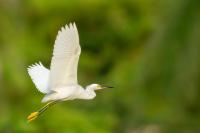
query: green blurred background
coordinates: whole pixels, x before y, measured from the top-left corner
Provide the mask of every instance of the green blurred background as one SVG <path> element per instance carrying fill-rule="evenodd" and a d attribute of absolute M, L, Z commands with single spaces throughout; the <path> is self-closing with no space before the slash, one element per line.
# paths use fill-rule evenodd
<path fill-rule="evenodd" d="M 61 0 L 54 1 L 45 0 L 0 0 L 0 132 L 48 132 L 52 133 L 56 132 L 83 133 L 177 133 L 193 133 L 200 131 L 200 5 L 200 0 L 167 0 L 163 1 L 151 0 Z M 79 82 L 81 85 L 85 86 L 91 83 L 99 83 L 113 86 L 116 88 L 99 91 L 96 98 L 91 101 L 78 100 L 70 101 L 56 105 L 50 109 L 38 119 L 30 124 L 27 123 L 26 118 L 28 114 L 42 106 L 40 102 L 43 95 L 36 90 L 35 87 L 27 73 L 26 68 L 33 63 L 40 61 L 49 68 L 55 38 L 59 29 L 70 22 L 76 22 L 79 31 L 82 54 L 80 58 L 78 74 Z"/>

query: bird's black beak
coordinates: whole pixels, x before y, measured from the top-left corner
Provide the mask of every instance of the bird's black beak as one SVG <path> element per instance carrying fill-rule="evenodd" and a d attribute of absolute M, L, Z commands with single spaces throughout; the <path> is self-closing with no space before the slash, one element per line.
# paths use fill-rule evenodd
<path fill-rule="evenodd" d="M 102 89 L 109 88 L 115 88 L 111 86 L 102 86 L 101 85 Z"/>

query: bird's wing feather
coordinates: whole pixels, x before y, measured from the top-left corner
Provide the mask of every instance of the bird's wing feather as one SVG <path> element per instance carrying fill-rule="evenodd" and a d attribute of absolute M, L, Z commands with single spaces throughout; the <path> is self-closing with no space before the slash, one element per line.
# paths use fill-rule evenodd
<path fill-rule="evenodd" d="M 53 56 L 51 61 L 50 74 L 50 86 L 51 90 L 57 90 L 55 89 L 61 86 L 77 84 L 77 71 L 79 56 L 81 52 L 81 49 L 79 43 L 79 38 L 77 29 L 75 23 L 72 25 L 70 22 L 69 26 L 67 25 L 64 27 L 62 27 L 57 36 L 56 39 L 53 52 Z"/>
<path fill-rule="evenodd" d="M 49 69 L 45 68 L 41 63 L 37 64 L 38 63 L 34 64 L 28 67 L 27 69 L 30 76 L 36 87 L 40 92 L 44 93 L 48 93 L 50 91 L 48 90 L 49 86 L 48 88 L 49 82 L 49 73 L 50 73 Z"/>

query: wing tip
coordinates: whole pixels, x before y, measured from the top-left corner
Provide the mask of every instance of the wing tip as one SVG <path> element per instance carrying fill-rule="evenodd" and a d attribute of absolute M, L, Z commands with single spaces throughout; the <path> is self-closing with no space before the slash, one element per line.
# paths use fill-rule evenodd
<path fill-rule="evenodd" d="M 62 28 L 69 29 L 76 29 L 76 23 L 74 22 L 69 22 L 69 23 L 62 27 L 61 30 Z"/>
<path fill-rule="evenodd" d="M 55 41 L 55 43 L 59 43 L 58 42 L 60 38 L 61 40 L 70 34 L 72 34 L 72 37 L 74 37 L 74 40 L 78 40 L 79 43 L 79 37 L 77 27 L 75 23 L 76 22 L 69 22 L 71 23 L 64 25 L 66 26 L 62 26 L 60 30 L 58 31 Z M 54 46 L 55 48 L 55 45 Z"/>
<path fill-rule="evenodd" d="M 39 62 L 37 62 L 33 64 L 28 66 L 27 68 L 28 72 L 30 71 L 35 67 L 39 66 L 44 67 L 42 63 L 41 62 L 40 60 Z"/>
<path fill-rule="evenodd" d="M 76 30 L 77 29 L 76 26 L 75 22 L 70 22 L 70 23 L 63 26 L 61 28 L 58 32 L 58 35 L 62 34 L 62 33 L 67 31 L 68 30 L 74 30 L 75 29 Z"/>
<path fill-rule="evenodd" d="M 38 91 L 42 93 L 47 93 L 48 89 L 47 91 L 48 78 L 47 80 L 48 76 L 49 70 L 42 65 L 43 64 L 39 61 L 40 62 L 37 62 L 27 67 L 27 70 L 29 75 L 31 79 L 35 85 Z M 45 78 L 46 79 L 41 81 L 41 76 L 43 76 L 44 73 L 47 76 L 44 76 Z M 44 81 L 47 83 L 42 82 Z M 48 72 L 46 71 L 48 70 Z M 39 79 L 38 77 L 39 75 Z"/>

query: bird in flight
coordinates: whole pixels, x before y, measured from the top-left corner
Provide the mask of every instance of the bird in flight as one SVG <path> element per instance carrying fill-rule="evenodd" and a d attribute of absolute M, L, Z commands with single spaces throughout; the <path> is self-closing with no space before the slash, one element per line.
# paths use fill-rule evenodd
<path fill-rule="evenodd" d="M 44 98 L 42 100 L 43 103 L 47 103 L 47 104 L 37 111 L 30 114 L 27 118 L 28 122 L 30 122 L 34 120 L 46 110 L 51 106 L 59 102 L 68 100 L 81 99 L 89 100 L 95 98 L 96 94 L 95 91 L 98 90 L 106 88 L 111 88 L 113 87 L 104 86 L 97 84 L 92 84 L 88 85 L 85 89 L 81 86 L 78 84 L 77 77 L 77 70 L 79 57 L 81 53 L 81 48 L 79 42 L 79 37 L 77 29 L 75 23 L 70 23 L 70 24 L 65 26 L 64 28 L 63 26 L 59 32 L 58 30 L 58 34 L 55 41 L 53 53 L 53 56 L 51 60 L 50 70 L 44 67 L 41 62 L 32 65 L 28 67 L 28 73 L 36 87 L 41 93 L 45 94 Z"/>

